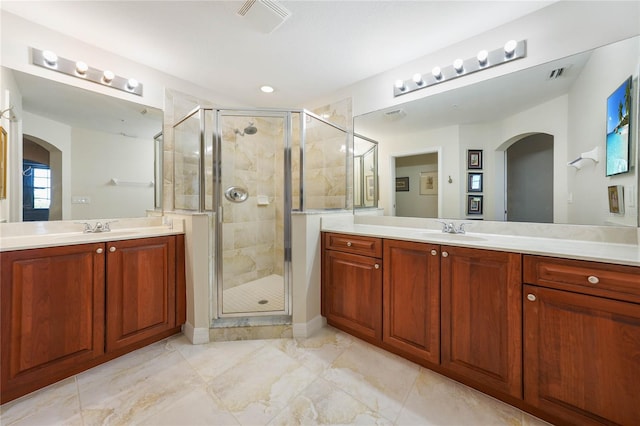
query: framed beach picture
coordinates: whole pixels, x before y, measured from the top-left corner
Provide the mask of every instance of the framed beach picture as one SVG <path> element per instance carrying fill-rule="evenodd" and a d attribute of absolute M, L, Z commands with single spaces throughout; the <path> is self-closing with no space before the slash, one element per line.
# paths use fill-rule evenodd
<path fill-rule="evenodd" d="M 467 169 L 482 169 L 483 167 L 482 150 L 467 150 Z"/>
<path fill-rule="evenodd" d="M 483 212 L 483 195 L 468 195 L 467 198 L 468 198 L 467 213 L 469 215 L 481 215 Z"/>
<path fill-rule="evenodd" d="M 606 127 L 607 131 L 606 140 L 606 176 L 610 176 L 623 173 L 629 172 L 630 152 L 630 125 L 631 93 L 632 78 L 628 77 L 607 99 L 607 123 Z"/>
<path fill-rule="evenodd" d="M 467 192 L 483 192 L 483 173 L 468 173 L 468 179 Z"/>

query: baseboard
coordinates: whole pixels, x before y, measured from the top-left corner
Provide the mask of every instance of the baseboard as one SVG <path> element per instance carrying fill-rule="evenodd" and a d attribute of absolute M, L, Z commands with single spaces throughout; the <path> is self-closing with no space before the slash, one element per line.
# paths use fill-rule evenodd
<path fill-rule="evenodd" d="M 311 320 L 305 323 L 293 323 L 293 338 L 304 338 L 309 337 L 318 331 L 326 325 L 326 320 L 323 316 L 319 315 Z"/>
<path fill-rule="evenodd" d="M 209 328 L 196 328 L 188 322 L 186 322 L 183 327 L 183 333 L 189 340 L 193 344 L 204 344 L 210 342 L 209 337 Z"/>

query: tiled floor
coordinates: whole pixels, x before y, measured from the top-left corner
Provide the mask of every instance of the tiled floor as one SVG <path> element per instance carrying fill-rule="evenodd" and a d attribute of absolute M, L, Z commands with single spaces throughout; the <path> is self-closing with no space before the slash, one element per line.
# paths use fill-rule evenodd
<path fill-rule="evenodd" d="M 540 426 L 546 424 L 527 414 L 394 355 L 379 349 L 332 328 L 325 328 L 311 338 L 220 342 L 194 346 L 180 335 L 149 346 L 2 406 L 0 421 L 2 425 L 208 425 L 303 425 L 326 424 L 427 425 L 515 425 Z"/>
<path fill-rule="evenodd" d="M 223 291 L 223 307 L 224 313 L 264 312 L 271 311 L 280 311 L 284 310 L 284 277 L 273 274 L 272 275 L 228 289 Z"/>

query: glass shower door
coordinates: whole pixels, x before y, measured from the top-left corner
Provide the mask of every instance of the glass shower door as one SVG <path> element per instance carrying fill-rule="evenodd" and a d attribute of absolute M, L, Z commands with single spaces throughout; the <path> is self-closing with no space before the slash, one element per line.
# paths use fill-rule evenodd
<path fill-rule="evenodd" d="M 290 186 L 290 170 L 285 167 L 289 129 L 287 113 L 276 113 L 256 116 L 257 112 L 219 111 L 217 131 L 219 136 L 218 151 L 218 177 L 219 181 L 217 227 L 217 309 L 219 317 L 232 317 L 270 315 L 288 315 L 290 303 L 288 290 L 290 254 L 289 246 Z"/>

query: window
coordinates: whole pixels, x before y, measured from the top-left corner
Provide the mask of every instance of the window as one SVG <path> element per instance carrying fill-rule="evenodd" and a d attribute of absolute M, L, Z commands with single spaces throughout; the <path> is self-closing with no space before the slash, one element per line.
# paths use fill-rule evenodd
<path fill-rule="evenodd" d="M 24 207 L 34 209 L 49 209 L 51 202 L 51 172 L 48 165 L 32 162 L 25 161 L 23 169 L 23 187 Z"/>

